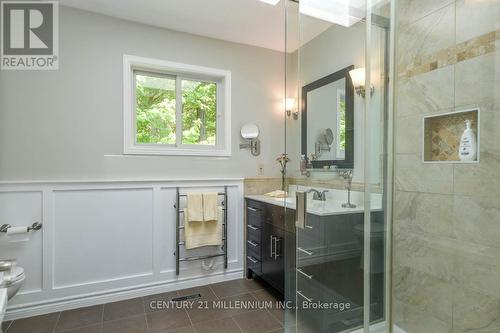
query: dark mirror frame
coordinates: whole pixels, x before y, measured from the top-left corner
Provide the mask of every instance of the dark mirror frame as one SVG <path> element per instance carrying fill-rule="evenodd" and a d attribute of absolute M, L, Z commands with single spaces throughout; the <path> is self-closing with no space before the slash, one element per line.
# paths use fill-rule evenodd
<path fill-rule="evenodd" d="M 346 127 L 346 141 L 345 160 L 332 160 L 312 161 L 313 167 L 316 168 L 322 168 L 325 166 L 335 165 L 339 168 L 354 168 L 354 88 L 349 73 L 350 70 L 354 69 L 354 65 L 352 65 L 347 67 L 308 84 L 302 87 L 301 121 L 302 120 L 301 129 L 301 136 L 302 154 L 308 157 L 307 148 L 307 93 L 326 85 L 345 78 Z"/>

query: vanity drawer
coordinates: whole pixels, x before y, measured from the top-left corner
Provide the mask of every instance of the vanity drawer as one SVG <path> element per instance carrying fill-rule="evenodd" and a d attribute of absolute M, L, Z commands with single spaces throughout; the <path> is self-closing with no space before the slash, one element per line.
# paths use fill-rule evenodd
<path fill-rule="evenodd" d="M 260 253 L 261 244 L 261 240 L 259 236 L 259 238 L 251 237 L 247 237 L 247 242 L 246 244 L 247 248 L 251 249 L 252 250 L 258 250 Z"/>
<path fill-rule="evenodd" d="M 262 225 L 262 221 L 264 218 L 264 208 L 260 203 L 253 201 L 248 200 L 247 203 L 247 224 L 255 225 L 256 226 L 260 226 Z"/>
<path fill-rule="evenodd" d="M 247 255 L 250 255 L 260 260 L 262 259 L 261 252 L 261 248 L 260 244 L 258 244 L 255 246 L 251 245 L 247 243 Z"/>
<path fill-rule="evenodd" d="M 261 227 L 256 225 L 251 224 L 247 224 L 247 240 L 249 240 L 256 241 L 260 243 L 261 235 Z"/>
<path fill-rule="evenodd" d="M 247 264 L 247 268 L 250 269 L 256 273 L 260 274 L 262 270 L 261 269 L 261 260 L 258 258 L 257 258 L 250 253 L 247 253 L 247 258 L 246 260 Z"/>

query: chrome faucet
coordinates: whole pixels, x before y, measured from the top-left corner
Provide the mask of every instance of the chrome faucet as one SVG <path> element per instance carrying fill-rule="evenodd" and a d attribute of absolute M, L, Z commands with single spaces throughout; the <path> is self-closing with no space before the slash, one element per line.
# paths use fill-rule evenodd
<path fill-rule="evenodd" d="M 321 192 L 315 189 L 310 189 L 305 193 L 313 193 L 313 200 L 326 201 L 326 193 L 330 191 L 326 190 L 322 191 Z"/>
<path fill-rule="evenodd" d="M 356 208 L 355 204 L 351 203 L 351 191 L 352 185 L 353 169 L 338 169 L 337 171 L 342 178 L 344 178 L 345 182 L 345 186 L 348 192 L 348 202 L 343 204 L 342 205 L 343 208 Z"/>

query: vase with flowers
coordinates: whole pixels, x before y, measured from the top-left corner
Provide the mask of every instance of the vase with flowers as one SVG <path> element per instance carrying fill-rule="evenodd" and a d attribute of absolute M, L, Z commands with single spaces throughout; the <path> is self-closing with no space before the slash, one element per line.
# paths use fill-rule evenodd
<path fill-rule="evenodd" d="M 276 159 L 280 166 L 280 170 L 282 179 L 282 190 L 285 191 L 285 182 L 286 170 L 286 166 L 287 164 L 290 160 L 287 154 L 285 153 L 281 153 Z"/>

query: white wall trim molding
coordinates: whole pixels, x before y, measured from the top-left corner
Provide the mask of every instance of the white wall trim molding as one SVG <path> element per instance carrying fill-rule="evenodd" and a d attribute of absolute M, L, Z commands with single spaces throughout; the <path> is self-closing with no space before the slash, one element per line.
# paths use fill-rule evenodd
<path fill-rule="evenodd" d="M 18 243 L 10 242 L 12 236 L 0 235 L 0 257 L 16 258 L 26 272 L 26 283 L 16 297 L 9 303 L 6 319 L 14 319 L 77 307 L 161 292 L 242 277 L 244 264 L 243 255 L 243 192 L 243 178 L 222 178 L 218 179 L 181 179 L 145 180 L 0 182 L 0 207 L 5 207 L 0 214 L 0 224 L 8 223 L 14 226 L 29 225 L 36 221 L 43 223 L 42 230 L 31 232 L 29 241 Z M 216 260 L 214 270 L 204 271 L 200 262 L 182 262 L 180 276 L 175 275 L 175 259 L 173 255 L 175 248 L 175 199 L 176 187 L 180 187 L 182 192 L 221 190 L 226 185 L 228 189 L 228 270 L 223 270 L 220 260 Z M 210 252 L 218 249 L 202 248 L 193 251 Z"/>

